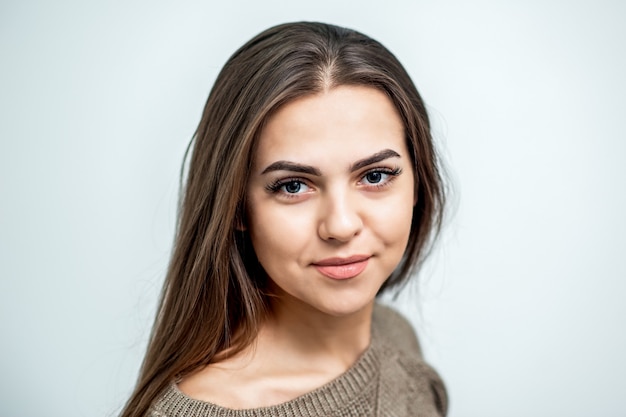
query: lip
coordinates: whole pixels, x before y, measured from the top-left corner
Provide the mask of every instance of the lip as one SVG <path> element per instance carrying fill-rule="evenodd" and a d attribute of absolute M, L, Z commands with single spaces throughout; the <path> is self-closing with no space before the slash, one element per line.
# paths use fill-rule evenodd
<path fill-rule="evenodd" d="M 358 275 L 366 269 L 370 256 L 366 255 L 356 255 L 345 258 L 337 257 L 324 259 L 313 263 L 314 268 L 323 275 L 336 280 L 350 279 Z"/>

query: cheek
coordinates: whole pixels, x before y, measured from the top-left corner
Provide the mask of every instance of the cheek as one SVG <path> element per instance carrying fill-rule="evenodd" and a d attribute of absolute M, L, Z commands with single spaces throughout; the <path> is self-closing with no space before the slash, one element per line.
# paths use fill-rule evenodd
<path fill-rule="evenodd" d="M 388 246 L 392 247 L 397 250 L 403 253 L 406 247 L 410 233 L 412 217 L 412 206 L 409 208 L 403 208 L 400 210 L 397 208 L 388 214 L 387 220 L 381 230 L 382 235 Z"/>
<path fill-rule="evenodd" d="M 256 206 L 251 205 L 248 209 L 248 227 L 253 247 L 261 264 L 266 268 L 276 267 L 276 263 L 287 264 L 297 259 L 299 254 L 303 254 L 303 249 L 310 240 L 311 233 L 310 216 L 303 213 L 294 213 L 293 207 L 289 210 L 270 204 L 260 204 Z"/>
<path fill-rule="evenodd" d="M 392 199 L 384 202 L 375 211 L 375 217 L 372 221 L 372 223 L 386 243 L 393 246 L 400 246 L 404 249 L 408 240 L 413 216 L 414 200 L 412 189 L 405 187 L 405 192 L 399 194 Z"/>

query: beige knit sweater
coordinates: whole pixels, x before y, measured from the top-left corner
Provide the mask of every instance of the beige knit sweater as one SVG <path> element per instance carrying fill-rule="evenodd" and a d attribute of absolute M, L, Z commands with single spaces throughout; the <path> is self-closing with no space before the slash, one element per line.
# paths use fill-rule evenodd
<path fill-rule="evenodd" d="M 298 417 L 326 416 L 343 417 L 384 416 L 395 417 L 430 417 L 445 416 L 447 411 L 447 398 L 444 386 L 436 372 L 423 361 L 418 341 L 409 323 L 396 312 L 387 307 L 377 305 L 374 311 L 372 327 L 372 339 L 369 347 L 349 370 L 324 386 L 290 401 L 274 406 L 255 409 L 234 410 L 190 398 L 184 394 L 173 383 L 155 402 L 147 415 L 151 417 Z"/>

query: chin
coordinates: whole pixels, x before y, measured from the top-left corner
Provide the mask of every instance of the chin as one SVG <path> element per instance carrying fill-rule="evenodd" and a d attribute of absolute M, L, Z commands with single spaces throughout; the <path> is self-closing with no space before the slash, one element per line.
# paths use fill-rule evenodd
<path fill-rule="evenodd" d="M 370 310 L 374 303 L 374 298 L 370 298 L 363 300 L 354 300 L 350 301 L 342 300 L 335 303 L 326 303 L 316 308 L 319 311 L 333 317 L 340 318 L 364 313 Z"/>

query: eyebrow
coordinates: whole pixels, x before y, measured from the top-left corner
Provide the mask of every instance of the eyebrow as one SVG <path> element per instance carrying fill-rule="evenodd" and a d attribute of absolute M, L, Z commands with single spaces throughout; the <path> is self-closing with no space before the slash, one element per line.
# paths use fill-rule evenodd
<path fill-rule="evenodd" d="M 315 176 L 321 176 L 322 174 L 318 168 L 312 166 L 281 160 L 282 161 L 277 161 L 271 164 L 264 169 L 261 174 L 265 174 L 274 171 L 289 171 L 307 174 Z M 384 160 L 390 158 L 400 158 L 400 155 L 396 151 L 389 149 L 385 149 L 370 156 L 355 162 L 350 167 L 350 171 L 353 172 L 367 166 Z"/>
<path fill-rule="evenodd" d="M 400 158 L 400 155 L 396 152 L 390 149 L 386 149 L 372 155 L 368 157 L 355 162 L 351 166 L 350 170 L 353 172 L 357 170 L 365 167 L 372 164 L 383 161 L 383 160 L 394 157 L 395 158 Z"/>
<path fill-rule="evenodd" d="M 309 165 L 305 165 L 287 161 L 278 161 L 271 164 L 263 170 L 262 175 L 274 171 L 289 171 L 302 173 L 317 176 L 321 176 L 321 171 L 318 169 Z"/>

